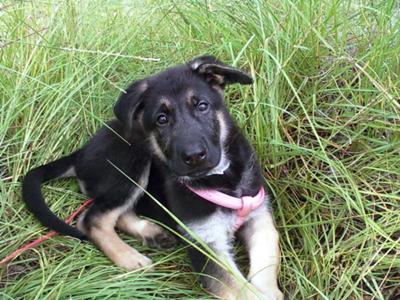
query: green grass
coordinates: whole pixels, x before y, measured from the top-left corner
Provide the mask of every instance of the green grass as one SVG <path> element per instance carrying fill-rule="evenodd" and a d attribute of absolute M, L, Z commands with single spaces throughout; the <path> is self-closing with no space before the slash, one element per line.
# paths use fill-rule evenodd
<path fill-rule="evenodd" d="M 248 70 L 256 80 L 252 87 L 230 87 L 226 93 L 229 109 L 256 149 L 275 197 L 273 204 L 276 222 L 281 236 L 282 259 L 280 285 L 288 299 L 388 299 L 399 291 L 400 277 L 400 4 L 394 0 L 361 1 L 329 0 L 233 1 L 62 1 L 0 2 L 0 259 L 26 242 L 46 232 L 22 205 L 20 189 L 22 176 L 31 168 L 60 157 L 83 145 L 103 122 L 112 118 L 112 106 L 121 90 L 131 81 L 205 53 L 214 54 L 226 62 Z M 56 237 L 25 253 L 0 270 L 0 299 L 116 299 L 209 298 L 197 284 L 182 246 L 170 252 L 151 250 L 130 239 L 130 243 L 151 257 L 156 264 L 154 273 L 125 272 L 112 265 L 94 246 L 64 237 Z M 75 182 L 67 180 L 47 184 L 43 190 L 52 210 L 64 218 L 84 200 Z"/>

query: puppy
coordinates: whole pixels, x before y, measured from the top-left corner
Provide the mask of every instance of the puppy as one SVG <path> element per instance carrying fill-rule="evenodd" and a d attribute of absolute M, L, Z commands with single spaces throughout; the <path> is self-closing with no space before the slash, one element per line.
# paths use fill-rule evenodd
<path fill-rule="evenodd" d="M 132 83 L 119 98 L 114 108 L 116 118 L 100 129 L 85 146 L 70 155 L 32 170 L 26 176 L 23 183 L 23 198 L 28 208 L 42 224 L 60 233 L 81 239 L 89 239 L 109 257 L 115 264 L 128 270 L 132 270 L 151 265 L 151 260 L 123 242 L 115 232 L 117 228 L 140 239 L 147 245 L 167 248 L 174 245 L 175 239 L 159 226 L 138 216 L 144 215 L 177 227 L 186 237 L 196 243 L 188 251 L 194 270 L 201 274 L 199 280 L 208 292 L 223 299 L 258 299 L 252 288 L 243 288 L 242 282 L 247 283 L 268 299 L 284 299 L 277 283 L 279 256 L 278 236 L 271 214 L 269 199 L 263 188 L 263 178 L 254 150 L 234 123 L 225 106 L 223 96 L 224 87 L 229 84 L 252 84 L 252 78 L 242 71 L 222 63 L 211 56 L 203 56 L 150 77 Z M 93 205 L 79 218 L 77 229 L 68 225 L 49 210 L 41 194 L 40 185 L 48 180 L 76 176 L 82 192 L 94 199 Z M 250 270 L 246 280 L 236 265 L 232 253 L 232 242 L 236 233 L 242 238 L 247 249 L 250 261 Z M 153 195 L 190 229 L 191 235 L 173 222 L 142 192 L 145 188 Z M 193 236 L 199 239 L 214 251 L 217 260 L 210 259 L 201 250 L 202 246 Z"/>

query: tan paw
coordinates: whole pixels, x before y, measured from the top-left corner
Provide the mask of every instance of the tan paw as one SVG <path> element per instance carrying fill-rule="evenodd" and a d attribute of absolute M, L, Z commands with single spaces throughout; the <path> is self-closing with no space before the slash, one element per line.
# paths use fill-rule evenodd
<path fill-rule="evenodd" d="M 133 251 L 119 255 L 119 257 L 118 258 L 114 258 L 113 260 L 116 265 L 129 271 L 131 271 L 143 268 L 145 268 L 147 272 L 153 269 L 151 266 L 152 264 L 152 260 L 145 256 L 139 253 L 138 253 L 132 249 Z"/>

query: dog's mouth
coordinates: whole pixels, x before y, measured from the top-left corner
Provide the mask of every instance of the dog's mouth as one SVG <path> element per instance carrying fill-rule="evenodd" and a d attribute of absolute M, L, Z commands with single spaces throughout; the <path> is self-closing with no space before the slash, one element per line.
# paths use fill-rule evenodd
<path fill-rule="evenodd" d="M 192 179 L 198 179 L 202 177 L 204 177 L 212 171 L 214 167 L 209 167 L 211 168 L 206 168 L 199 170 L 195 170 L 191 171 L 191 170 L 185 172 L 181 172 L 177 170 L 171 169 L 175 175 L 179 178 Z"/>
<path fill-rule="evenodd" d="M 213 175 L 223 175 L 225 171 L 229 168 L 230 164 L 230 161 L 229 161 L 224 153 L 222 153 L 219 162 L 215 165 L 211 167 L 200 170 L 196 170 L 187 172 L 184 174 L 179 174 L 178 172 L 174 171 L 180 181 L 188 181 L 202 178 Z"/>
<path fill-rule="evenodd" d="M 187 173 L 185 176 L 195 179 L 207 176 L 207 175 L 211 169 L 210 167 L 209 169 L 197 171 Z"/>

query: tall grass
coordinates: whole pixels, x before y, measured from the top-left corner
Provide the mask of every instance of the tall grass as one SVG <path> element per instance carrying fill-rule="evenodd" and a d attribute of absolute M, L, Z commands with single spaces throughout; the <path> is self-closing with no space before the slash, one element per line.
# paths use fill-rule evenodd
<path fill-rule="evenodd" d="M 248 70 L 256 80 L 252 87 L 230 87 L 225 94 L 230 111 L 255 147 L 274 195 L 275 218 L 281 237 L 282 259 L 280 284 L 288 299 L 389 299 L 400 292 L 400 111 L 400 4 L 393 0 L 369 1 L 310 0 L 254 1 L 94 1 L 60 1 L 4 2 L 0 4 L 0 197 L 0 258 L 46 231 L 28 213 L 21 202 L 20 181 L 27 170 L 68 153 L 84 144 L 102 123 L 112 117 L 112 106 L 118 94 L 129 82 L 204 53 L 214 54 L 226 62 Z M 177 298 L 192 299 L 209 298 L 198 286 L 190 269 L 183 245 L 170 252 L 162 252 L 144 247 L 127 236 L 128 241 L 156 262 L 154 273 L 126 272 L 114 267 L 94 246 L 63 237 L 56 237 L 35 249 L 26 252 L 0 271 L 0 298 L 9 299 L 82 299 L 95 298 L 148 299 Z M 64 218 L 83 201 L 76 184 L 69 180 L 44 186 L 45 196 L 53 211 Z"/>

